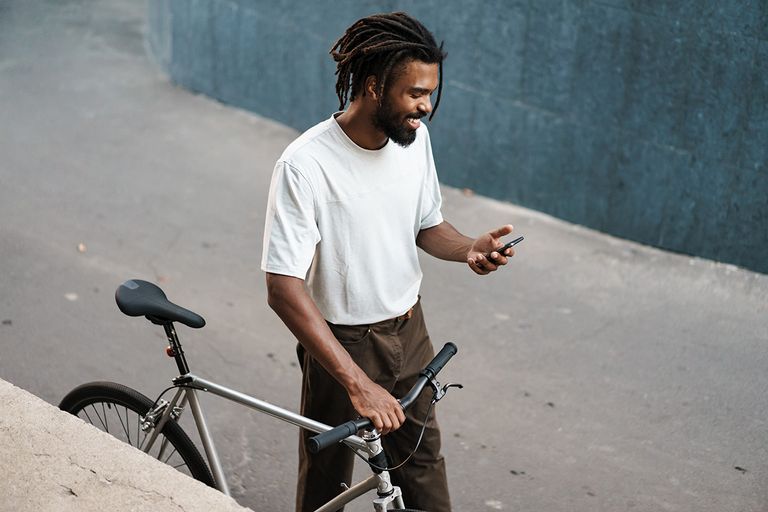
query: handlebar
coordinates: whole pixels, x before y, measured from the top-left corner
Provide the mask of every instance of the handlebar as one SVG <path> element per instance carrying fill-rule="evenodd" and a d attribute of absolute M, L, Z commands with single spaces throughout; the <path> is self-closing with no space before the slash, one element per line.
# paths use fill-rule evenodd
<path fill-rule="evenodd" d="M 457 346 L 449 341 L 420 373 L 416 382 L 409 392 L 403 397 L 399 401 L 403 410 L 407 410 L 421 393 L 426 385 L 436 376 L 457 352 Z M 368 418 L 361 418 L 356 420 L 352 420 L 310 438 L 308 442 L 308 450 L 314 454 L 355 434 L 360 430 L 369 428 L 373 425 Z"/>

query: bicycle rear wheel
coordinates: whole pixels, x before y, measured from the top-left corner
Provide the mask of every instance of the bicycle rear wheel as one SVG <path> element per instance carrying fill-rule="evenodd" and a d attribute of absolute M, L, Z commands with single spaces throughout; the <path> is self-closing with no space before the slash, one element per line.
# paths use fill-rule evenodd
<path fill-rule="evenodd" d="M 150 434 L 141 430 L 142 417 L 153 408 L 153 401 L 131 388 L 113 382 L 94 382 L 79 386 L 68 393 L 59 404 L 59 409 L 74 415 L 122 441 L 141 449 L 149 439 Z M 176 421 L 169 419 L 154 443 L 149 455 L 210 486 L 215 487 L 213 478 L 206 463 L 193 443 Z M 161 447 L 168 444 L 161 455 Z"/>

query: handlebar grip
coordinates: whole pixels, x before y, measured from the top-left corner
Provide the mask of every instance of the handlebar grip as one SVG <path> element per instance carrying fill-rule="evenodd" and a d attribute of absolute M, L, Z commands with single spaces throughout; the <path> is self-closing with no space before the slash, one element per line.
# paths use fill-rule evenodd
<path fill-rule="evenodd" d="M 426 376 L 430 380 L 434 378 L 457 352 L 458 350 L 456 345 L 451 342 L 447 342 L 439 352 L 422 371 L 420 375 Z"/>
<path fill-rule="evenodd" d="M 308 449 L 310 453 L 315 454 L 324 449 L 343 440 L 348 437 L 357 433 L 360 429 L 369 427 L 372 423 L 366 418 L 362 418 L 357 420 L 352 420 L 310 438 L 308 442 Z"/>
<path fill-rule="evenodd" d="M 310 438 L 307 445 L 309 452 L 314 454 L 355 434 L 360 430 L 369 428 L 373 425 L 368 418 L 361 418 L 356 420 L 352 420 Z M 420 379 L 407 395 L 400 400 L 401 404 L 405 410 L 410 406 L 429 380 L 434 378 L 457 352 L 457 347 L 453 342 L 448 342 L 419 374 L 424 380 Z"/>

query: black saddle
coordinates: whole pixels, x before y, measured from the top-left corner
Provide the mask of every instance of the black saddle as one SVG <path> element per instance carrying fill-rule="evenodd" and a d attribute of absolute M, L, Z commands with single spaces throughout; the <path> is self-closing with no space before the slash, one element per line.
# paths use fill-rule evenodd
<path fill-rule="evenodd" d="M 192 328 L 202 328 L 205 324 L 205 320 L 198 314 L 170 302 L 163 291 L 155 284 L 141 280 L 136 279 L 126 281 L 119 286 L 115 293 L 115 298 L 120 311 L 129 316 L 144 316 L 154 323 L 162 325 L 174 322 L 180 322 Z"/>

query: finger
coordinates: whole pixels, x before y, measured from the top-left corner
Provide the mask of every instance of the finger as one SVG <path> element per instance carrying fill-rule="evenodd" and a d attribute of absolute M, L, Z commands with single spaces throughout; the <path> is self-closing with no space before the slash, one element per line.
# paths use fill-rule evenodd
<path fill-rule="evenodd" d="M 506 265 L 507 263 L 507 258 L 500 253 L 498 253 L 495 251 L 491 253 L 491 258 L 493 261 L 497 266 Z"/>
<path fill-rule="evenodd" d="M 468 260 L 468 263 L 471 269 L 476 273 L 480 275 L 485 275 L 489 273 L 486 270 L 480 266 L 473 260 Z"/>
<path fill-rule="evenodd" d="M 490 259 L 496 263 L 498 262 L 506 259 L 506 254 L 508 250 L 504 252 L 494 251 L 493 250 L 490 254 Z"/>
<path fill-rule="evenodd" d="M 476 264 L 472 265 L 472 270 L 476 273 L 480 275 L 486 275 L 490 272 L 484 268 Z"/>
<path fill-rule="evenodd" d="M 392 423 L 392 428 L 391 426 L 390 432 L 396 431 L 401 425 L 402 422 L 400 422 L 395 411 L 393 411 L 392 410 L 390 419 Z"/>
<path fill-rule="evenodd" d="M 378 431 L 380 432 L 382 431 L 384 426 L 382 421 L 381 418 L 378 413 L 374 413 L 368 417 L 372 423 L 374 428 Z"/>
<path fill-rule="evenodd" d="M 484 269 L 487 271 L 493 271 L 497 268 L 495 264 L 494 263 L 483 256 L 479 255 L 476 259 L 479 266 L 480 265 Z"/>
<path fill-rule="evenodd" d="M 514 227 L 510 224 L 508 224 L 496 229 L 489 232 L 489 234 L 494 238 L 500 238 L 509 234 L 513 231 Z"/>
<path fill-rule="evenodd" d="M 389 415 L 385 413 L 382 417 L 382 421 L 383 425 L 379 432 L 383 435 L 387 434 L 393 430 L 393 424 Z"/>
<path fill-rule="evenodd" d="M 479 271 L 479 268 L 474 260 L 474 259 L 469 258 L 467 261 L 468 266 L 474 271 L 477 272 Z"/>
<path fill-rule="evenodd" d="M 398 406 L 396 409 L 396 413 L 399 423 L 400 427 L 406 421 L 406 417 L 402 408 L 398 402 Z"/>
<path fill-rule="evenodd" d="M 515 255 L 515 249 L 511 247 L 506 249 L 503 253 L 498 251 L 493 251 L 491 254 L 492 258 L 499 264 L 506 264 L 508 259 Z M 504 258 L 503 262 L 497 257 L 494 256 L 498 254 Z"/>

